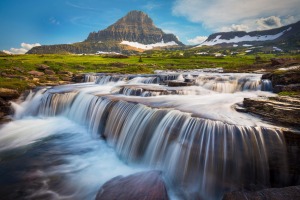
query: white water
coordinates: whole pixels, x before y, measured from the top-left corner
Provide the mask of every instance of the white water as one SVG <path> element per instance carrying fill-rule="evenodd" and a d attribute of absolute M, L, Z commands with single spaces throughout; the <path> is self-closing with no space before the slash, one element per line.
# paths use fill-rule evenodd
<path fill-rule="evenodd" d="M 29 194 L 42 196 L 49 193 L 54 194 L 54 199 L 84 199 L 94 197 L 98 189 L 104 182 L 117 175 L 126 175 L 141 170 L 136 165 L 158 169 L 163 171 L 166 179 L 175 193 L 180 193 L 180 198 L 191 199 L 197 198 L 212 199 L 220 199 L 225 191 L 241 189 L 257 182 L 269 187 L 269 160 L 273 156 L 271 152 L 282 154 L 278 161 L 281 165 L 281 172 L 285 172 L 285 148 L 280 129 L 248 114 L 236 112 L 232 107 L 235 103 L 242 102 L 243 98 L 273 94 L 260 91 L 262 86 L 258 75 L 240 74 L 236 75 L 202 74 L 187 75 L 172 75 L 172 80 L 183 81 L 185 77 L 190 78 L 195 78 L 198 82 L 196 86 L 171 88 L 153 83 L 158 77 L 139 77 L 126 81 L 128 77 L 106 76 L 98 76 L 96 84 L 88 83 L 60 86 L 29 95 L 25 102 L 13 105 L 16 110 L 15 121 L 11 122 L 0 129 L 0 152 L 15 149 L 26 148 L 30 152 L 35 152 L 35 145 L 44 145 L 59 158 L 68 164 L 51 164 L 44 168 L 38 169 L 42 182 L 53 176 L 62 176 L 67 178 L 60 182 L 63 186 L 60 190 L 50 184 Z M 140 86 L 147 92 L 154 94 L 159 90 L 168 91 L 168 95 L 158 92 L 156 97 L 132 96 L 132 91 Z M 215 83 L 223 85 L 218 90 L 210 86 Z M 159 80 L 168 80 L 169 76 L 160 77 Z M 120 88 L 126 88 L 125 92 L 119 93 Z M 281 173 L 276 174 L 281 179 Z M 121 160 L 126 161 L 126 165 Z"/>

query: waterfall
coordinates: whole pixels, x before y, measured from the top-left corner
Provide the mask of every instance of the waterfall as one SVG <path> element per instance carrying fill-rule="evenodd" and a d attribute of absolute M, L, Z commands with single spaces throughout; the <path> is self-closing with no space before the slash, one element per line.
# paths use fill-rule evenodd
<path fill-rule="evenodd" d="M 262 83 L 261 90 L 264 91 L 273 91 L 273 88 L 271 80 L 267 79 L 263 79 L 260 81 L 262 81 L 261 85 Z"/>
<path fill-rule="evenodd" d="M 275 168 L 270 160 L 276 159 L 277 164 L 280 168 L 275 176 L 280 180 L 284 180 L 285 166 L 285 146 L 282 134 L 278 129 L 255 126 L 244 126 L 229 124 L 219 121 L 193 117 L 191 114 L 169 109 L 152 108 L 142 104 L 113 99 L 104 96 L 100 97 L 87 93 L 79 92 L 54 93 L 53 91 L 44 93 L 37 108 L 38 112 L 34 111 L 30 115 L 37 116 L 65 116 L 73 121 L 86 126 L 93 136 L 105 138 L 108 144 L 114 147 L 119 157 L 126 162 L 142 164 L 163 171 L 169 184 L 173 187 L 187 199 L 201 198 L 206 199 L 220 199 L 224 192 L 240 189 L 250 188 L 253 184 L 261 187 L 270 186 L 270 170 Z"/>

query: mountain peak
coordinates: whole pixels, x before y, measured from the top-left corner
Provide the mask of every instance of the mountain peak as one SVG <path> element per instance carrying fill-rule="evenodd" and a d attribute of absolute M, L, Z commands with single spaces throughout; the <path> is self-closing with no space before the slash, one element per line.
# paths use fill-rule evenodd
<path fill-rule="evenodd" d="M 91 42 L 117 41 L 125 41 L 136 42 L 147 45 L 148 44 L 152 44 L 157 43 L 162 41 L 167 42 L 175 42 L 180 45 L 183 45 L 177 38 L 174 34 L 166 34 L 160 29 L 155 26 L 152 19 L 145 13 L 141 11 L 134 10 L 129 12 L 129 13 L 107 28 L 103 30 L 96 32 L 90 33 L 86 41 Z"/>

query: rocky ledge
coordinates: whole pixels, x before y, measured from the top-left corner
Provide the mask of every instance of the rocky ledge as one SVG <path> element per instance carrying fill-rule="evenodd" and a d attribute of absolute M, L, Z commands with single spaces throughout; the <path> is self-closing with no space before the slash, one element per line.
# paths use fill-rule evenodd
<path fill-rule="evenodd" d="M 295 126 L 299 126 L 300 122 L 300 97 L 299 97 L 277 96 L 279 97 L 272 97 L 268 98 L 264 97 L 256 98 L 245 98 L 243 102 L 244 111 L 253 113 L 259 115 L 264 118 L 270 121 L 272 121 L 279 122 L 283 124 Z"/>
<path fill-rule="evenodd" d="M 103 185 L 100 189 L 96 197 L 96 200 L 110 200 L 114 199 L 123 200 L 127 200 L 131 199 L 136 200 L 140 199 L 143 200 L 169 200 L 166 188 L 163 180 L 161 176 L 161 172 L 157 171 L 149 171 L 147 172 L 142 172 L 131 175 L 126 177 L 118 176 L 110 180 Z"/>

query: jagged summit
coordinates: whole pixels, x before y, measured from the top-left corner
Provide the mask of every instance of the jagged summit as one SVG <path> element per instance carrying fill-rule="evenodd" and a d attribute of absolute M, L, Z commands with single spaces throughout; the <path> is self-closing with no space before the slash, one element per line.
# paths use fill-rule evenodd
<path fill-rule="evenodd" d="M 137 42 L 143 44 L 152 44 L 157 43 L 162 41 L 167 42 L 171 42 L 173 41 L 182 46 L 182 43 L 178 40 L 176 36 L 172 34 L 166 34 L 160 29 L 155 26 L 152 19 L 148 15 L 141 11 L 135 11 L 130 12 L 125 16 L 120 19 L 115 23 L 110 26 L 104 30 L 99 31 L 90 33 L 86 41 L 91 42 L 117 41 L 124 41 Z"/>

